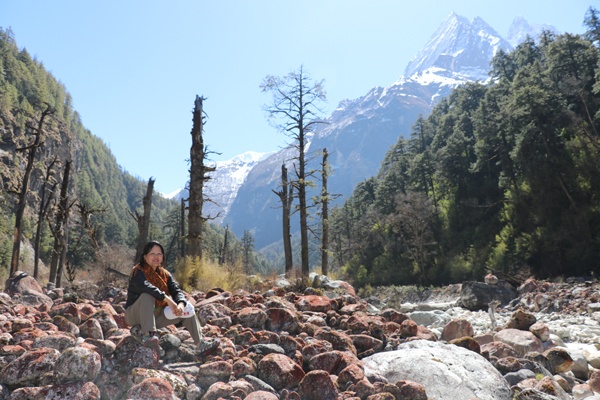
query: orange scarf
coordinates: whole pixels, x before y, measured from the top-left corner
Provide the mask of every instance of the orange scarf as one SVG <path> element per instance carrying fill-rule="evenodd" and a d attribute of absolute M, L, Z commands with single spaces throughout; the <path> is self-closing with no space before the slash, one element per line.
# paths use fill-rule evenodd
<path fill-rule="evenodd" d="M 161 267 L 156 268 L 156 270 L 149 266 L 142 267 L 139 263 L 133 267 L 132 272 L 132 277 L 136 272 L 137 270 L 141 270 L 144 274 L 147 281 L 162 291 L 167 295 L 170 295 L 167 284 L 169 274 L 166 270 Z M 155 308 L 164 308 L 169 304 L 165 301 L 156 299 L 155 302 Z"/>

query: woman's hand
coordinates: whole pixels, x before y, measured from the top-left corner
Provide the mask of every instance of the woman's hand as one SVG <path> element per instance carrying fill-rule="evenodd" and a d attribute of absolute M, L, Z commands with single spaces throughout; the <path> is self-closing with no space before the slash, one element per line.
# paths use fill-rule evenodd
<path fill-rule="evenodd" d="M 171 308 L 176 316 L 179 316 L 183 315 L 185 304 L 183 303 L 178 303 L 180 304 L 175 303 L 173 299 L 169 296 L 165 296 L 165 300 Z"/>

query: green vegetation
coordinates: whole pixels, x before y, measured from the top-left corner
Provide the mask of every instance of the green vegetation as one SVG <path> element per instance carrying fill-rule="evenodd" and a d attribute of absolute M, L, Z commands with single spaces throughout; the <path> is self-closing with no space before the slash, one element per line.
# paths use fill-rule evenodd
<path fill-rule="evenodd" d="M 600 270 L 600 40 L 596 10 L 590 8 L 585 17 L 589 32 L 583 36 L 568 34 L 556 36 L 547 32 L 537 41 L 528 39 L 509 54 L 501 52 L 495 56 L 491 68 L 491 84 L 473 83 L 461 86 L 437 105 L 429 117 L 417 120 L 408 139 L 401 139 L 388 153 L 377 176 L 359 184 L 347 202 L 333 212 L 332 235 L 333 257 L 358 286 L 393 284 L 442 284 L 470 279 L 480 279 L 489 270 L 509 274 L 518 274 L 525 270 L 542 277 L 565 275 L 589 275 Z"/>

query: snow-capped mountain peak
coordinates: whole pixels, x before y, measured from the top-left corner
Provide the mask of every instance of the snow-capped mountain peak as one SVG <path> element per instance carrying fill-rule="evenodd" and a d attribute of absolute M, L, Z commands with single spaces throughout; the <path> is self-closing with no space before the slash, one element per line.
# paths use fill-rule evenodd
<path fill-rule="evenodd" d="M 468 76 L 474 80 L 486 80 L 490 60 L 499 49 L 509 50 L 513 47 L 482 19 L 478 17 L 474 18 L 473 22 L 469 22 L 467 18 L 451 13 L 446 21 L 439 27 L 419 53 L 414 57 L 405 69 L 404 76 L 409 77 L 415 74 L 423 72 L 432 66 Z"/>
<path fill-rule="evenodd" d="M 532 24 L 521 16 L 517 16 L 513 21 L 509 28 L 507 36 L 507 40 L 511 45 L 515 47 L 526 39 L 526 37 L 536 38 L 542 31 L 549 31 L 554 33 L 558 33 L 557 29 L 553 26 L 546 24 Z"/>
<path fill-rule="evenodd" d="M 248 151 L 234 157 L 229 160 L 212 162 L 212 166 L 215 166 L 215 171 L 210 173 L 210 178 L 207 182 L 204 191 L 204 197 L 212 201 L 204 203 L 203 215 L 215 217 L 215 222 L 219 223 L 228 212 L 240 186 L 241 186 L 248 174 L 256 164 L 268 157 L 272 152 L 263 153 L 252 151 Z M 186 187 L 164 197 L 179 199 L 188 197 L 189 194 L 186 183 Z"/>

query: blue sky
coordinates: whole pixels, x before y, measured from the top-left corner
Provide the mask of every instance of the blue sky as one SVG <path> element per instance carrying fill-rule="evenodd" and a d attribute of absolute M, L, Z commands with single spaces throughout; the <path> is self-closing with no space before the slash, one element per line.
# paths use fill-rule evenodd
<path fill-rule="evenodd" d="M 0 27 L 12 28 L 17 44 L 39 60 L 68 90 L 85 126 L 108 145 L 123 168 L 144 181 L 151 177 L 156 178 L 155 189 L 169 194 L 187 182 L 193 104 L 196 94 L 206 97 L 204 108 L 209 117 L 205 127 L 205 144 L 213 151 L 212 160 L 225 160 L 249 150 L 265 152 L 278 150 L 287 143 L 287 138 L 268 124 L 262 106 L 270 100 L 258 87 L 266 75 L 284 75 L 302 65 L 315 80 L 324 79 L 328 102 L 328 114 L 341 100 L 358 98 L 374 87 L 390 85 L 401 76 L 407 64 L 452 11 L 473 20 L 478 15 L 504 37 L 514 17 L 522 16 L 532 23 L 554 25 L 560 32 L 583 33 L 584 12 L 591 6 L 600 8 L 599 0 L 453 0 L 368 0 L 211 0 L 44 1 L 22 0 L 0 0 Z"/>

